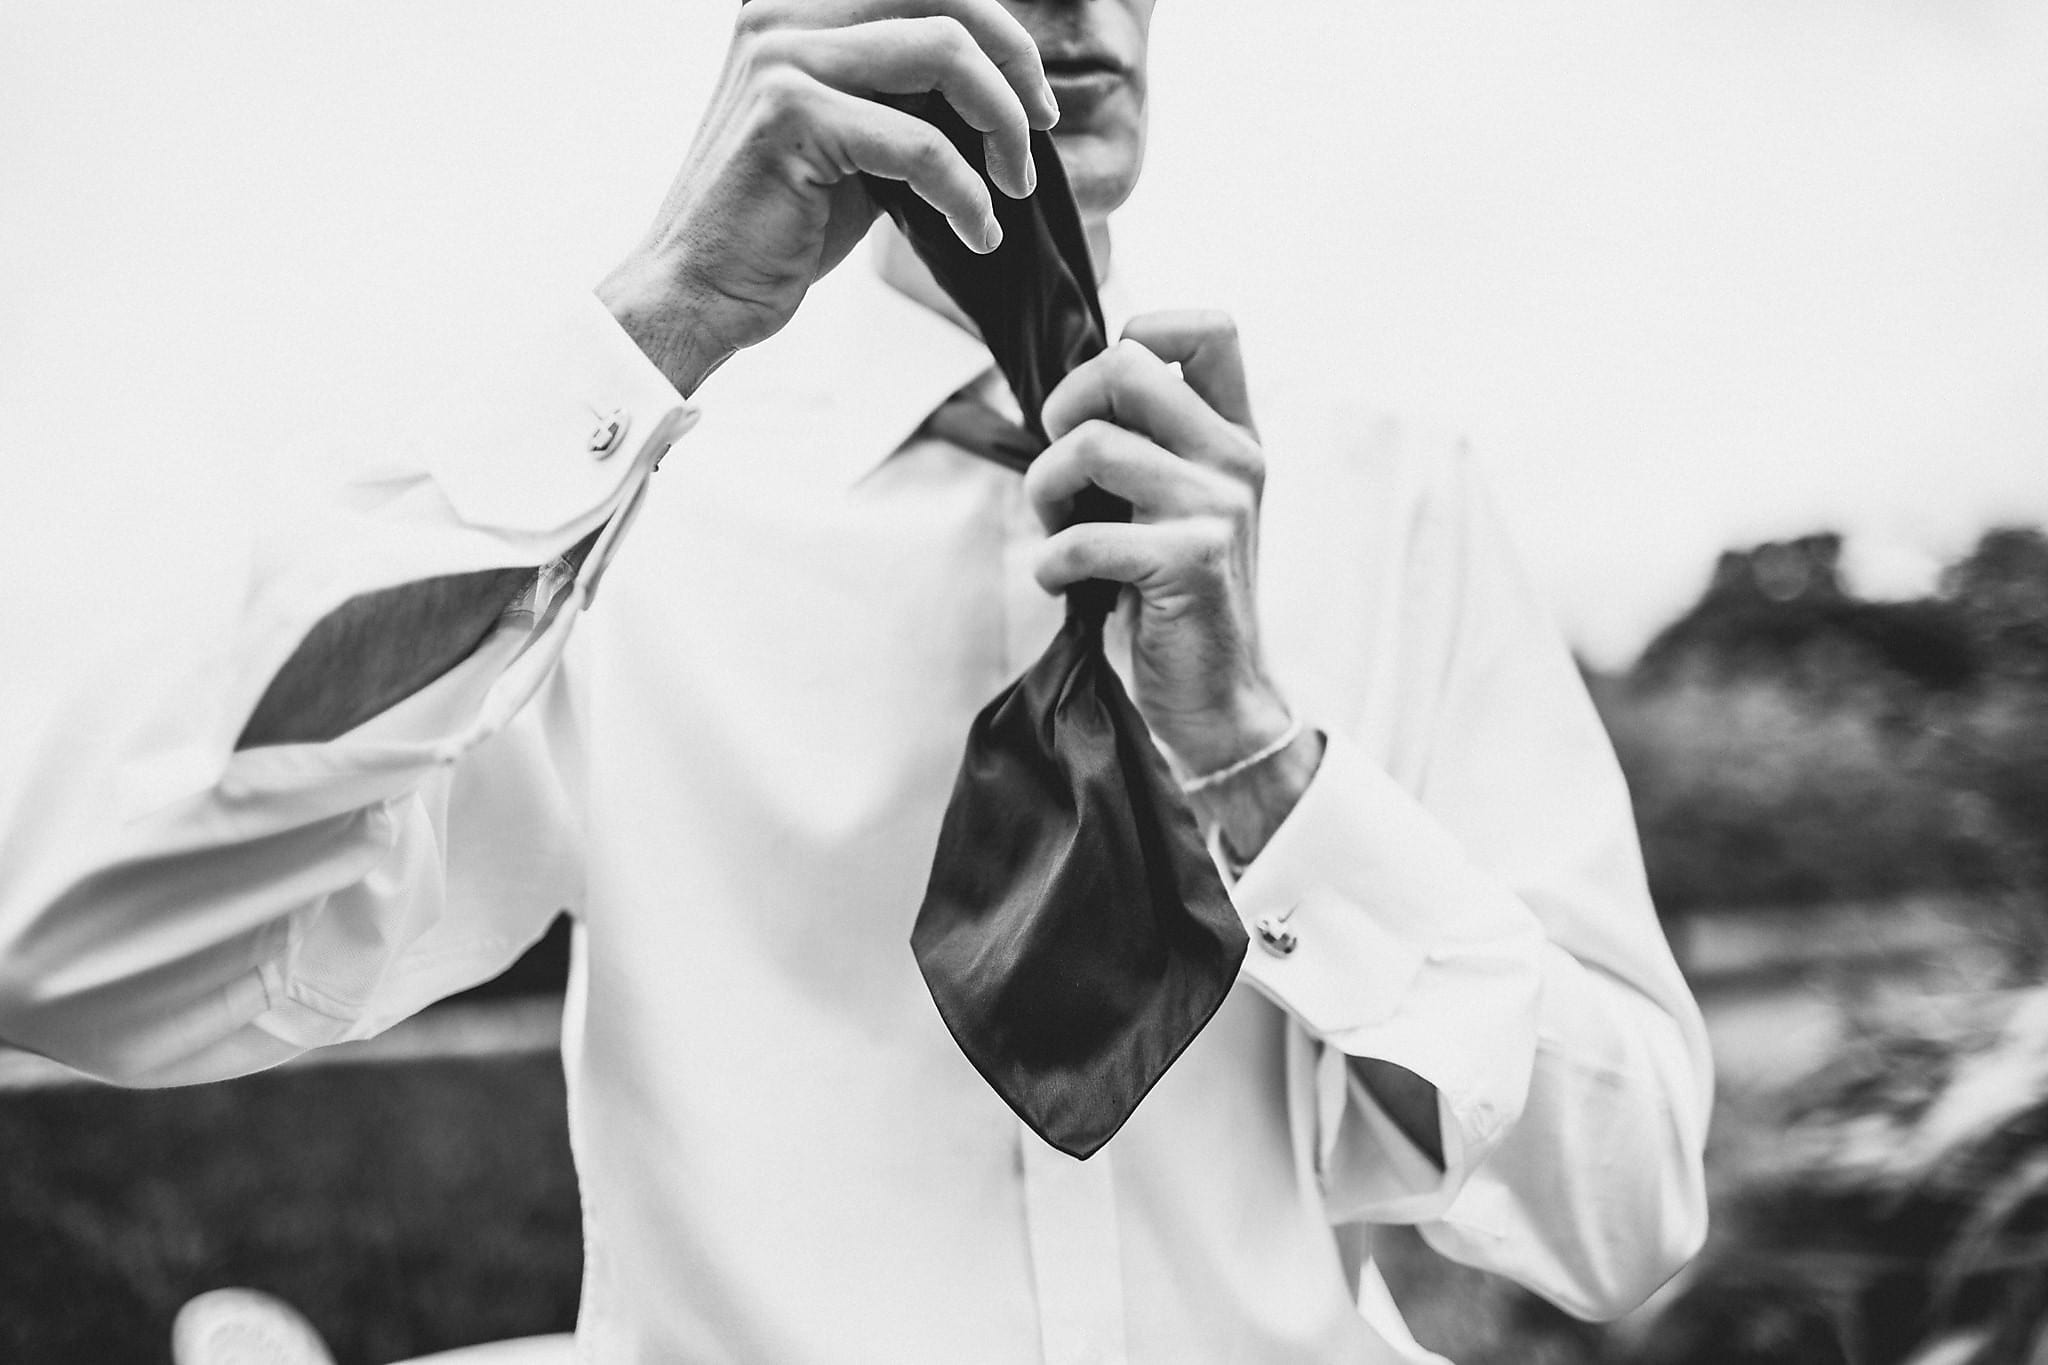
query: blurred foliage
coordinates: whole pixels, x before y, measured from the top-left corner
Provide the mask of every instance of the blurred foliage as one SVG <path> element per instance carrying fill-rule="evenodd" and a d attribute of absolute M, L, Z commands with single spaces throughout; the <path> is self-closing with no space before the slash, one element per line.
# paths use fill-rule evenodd
<path fill-rule="evenodd" d="M 1506 1280 L 1445 1259 L 1429 1249 L 1413 1227 L 1392 1225 L 1374 1229 L 1373 1256 L 1416 1338 L 1458 1365 L 1590 1365 L 1611 1360 L 1605 1328 L 1572 1318 L 1540 1297 Z"/>
<path fill-rule="evenodd" d="M 2048 1359 L 2048 987 L 2008 993 L 1930 998 L 1862 1020 L 1843 1051 L 1795 1093 L 1772 1125 L 1774 1140 L 1719 1174 L 1714 1233 L 1708 1249 L 1628 1358 L 1644 1365 L 2016 1365 Z"/>
<path fill-rule="evenodd" d="M 1627 675 L 1589 678 L 1634 794 L 1653 893 L 1667 915 L 1711 907 L 1777 906 L 1889 898 L 1933 888 L 2023 901 L 2039 909 L 2048 898 L 2048 536 L 2029 528 L 2000 528 L 1945 572 L 1938 592 L 1913 602 L 1874 602 L 1855 598 L 1841 584 L 1839 537 L 1822 534 L 1724 554 L 1701 601 L 1657 637 Z"/>
<path fill-rule="evenodd" d="M 1717 909 L 1895 902 L 1933 892 L 2003 909 L 2001 992 L 1870 991 L 1849 1009 L 1844 1047 L 1762 1113 L 1725 1104 L 1716 1119 L 1713 1238 L 1700 1260 L 1619 1357 L 1643 1365 L 2003 1365 L 2048 1362 L 2048 988 L 2036 985 L 2048 971 L 2048 536 L 2033 528 L 1993 529 L 1920 600 L 1884 603 L 1855 598 L 1840 579 L 1840 538 L 1819 534 L 1724 554 L 1701 601 L 1657 638 L 1627 675 L 1590 679 L 1633 790 L 1653 892 L 1667 917 Z"/>
<path fill-rule="evenodd" d="M 565 1125 L 563 1078 L 554 1054 L 384 1064 L 344 1064 L 281 1070 L 217 1084 L 140 1092 L 82 1085 L 0 1094 L 0 1361 L 29 1365 L 97 1365 L 164 1360 L 174 1312 L 191 1295 L 225 1285 L 253 1286 L 279 1295 L 303 1310 L 329 1341 L 339 1365 L 371 1365 L 476 1342 L 570 1329 L 575 1319 L 581 1264 L 580 1214 Z"/>

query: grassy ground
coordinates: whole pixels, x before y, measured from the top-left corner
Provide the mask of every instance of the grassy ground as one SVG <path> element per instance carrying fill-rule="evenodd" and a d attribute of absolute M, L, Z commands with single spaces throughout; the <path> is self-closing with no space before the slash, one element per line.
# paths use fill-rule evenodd
<path fill-rule="evenodd" d="M 126 1092 L 80 1086 L 0 1094 L 0 1303 L 0 1361 L 39 1365 L 96 1365 L 164 1360 L 172 1315 L 190 1295 L 229 1283 L 265 1288 L 300 1306 L 328 1338 L 341 1365 L 371 1365 L 472 1342 L 571 1328 L 582 1255 L 557 1060 L 541 1056 L 313 1068 L 167 1092 Z M 1602 1335 L 1495 1280 L 1441 1262 L 1410 1236 L 1392 1234 L 1384 1247 L 1389 1273 L 1420 1334 L 1464 1365 L 1595 1365 Z"/>
<path fill-rule="evenodd" d="M 569 1329 L 574 1320 L 581 1252 L 575 1184 L 567 1145 L 559 1063 L 545 1055 L 285 1071 L 220 1085 L 150 1093 L 77 1086 L 0 1095 L 0 1357 L 24 1365 L 114 1365 L 165 1360 L 171 1318 L 184 1299 L 207 1288 L 239 1283 L 274 1291 L 301 1307 L 332 1342 L 340 1365 L 368 1365 L 476 1341 Z"/>
<path fill-rule="evenodd" d="M 0 1363 L 63 1365 L 163 1360 L 170 1318 L 188 1296 L 229 1283 L 259 1286 L 300 1305 L 329 1338 L 342 1365 L 374 1365 L 456 1345 L 570 1328 L 580 1266 L 575 1186 L 566 1140 L 561 1076 L 552 1052 L 433 1061 L 344 1062 L 169 1092 L 124 1092 L 78 1085 L 0 1093 Z M 1712 1349 L 1664 1351 L 1648 1317 L 1618 1331 L 1585 1326 L 1502 1281 L 1439 1260 L 1408 1233 L 1390 1229 L 1380 1243 L 1386 1275 L 1420 1339 L 1463 1365 L 1731 1364 Z M 1723 1098 L 1709 1161 L 1718 1219 L 1737 1207 L 1757 1173 L 1782 1167 L 1786 1080 L 1778 1031 L 1722 1038 Z M 1825 1365 L 1777 1338 L 1813 1327 L 1810 1285 L 1755 1285 L 1738 1277 L 1689 1307 L 1693 1315 L 1717 1311 L 1755 1336 L 1742 1361 Z M 1811 974 L 1741 992 L 1742 1010 L 1777 1018 L 1787 1005 L 1870 1009 L 1871 986 L 1849 995 Z M 1800 1071 L 1844 1045 L 1839 1020 L 1817 1031 Z M 1740 1246 L 1724 1245 L 1703 1264 L 1740 1268 L 1753 1258 Z M 1896 978 L 1901 994 L 1955 982 L 1921 980 L 1932 968 Z M 1710 1020 L 1726 1021 L 1727 990 L 1704 993 Z"/>
<path fill-rule="evenodd" d="M 1375 1234 L 1375 1255 L 1416 1339 L 1460 1365 L 1608 1365 L 1626 1358 L 1615 1354 L 1613 1334 L 1605 1328 L 1578 1322 L 1546 1302 L 1502 1279 L 1447 1261 L 1433 1253 L 1410 1228 L 1386 1228 Z"/>
<path fill-rule="evenodd" d="M 191 1294 L 232 1283 L 266 1288 L 301 1306 L 329 1338 L 342 1365 L 374 1365 L 456 1345 L 569 1328 L 574 1319 L 581 1250 L 558 1064 L 552 1052 L 430 1060 L 345 1061 L 179 1091 L 125 1092 L 87 1086 L 0 1091 L 0 1362 L 55 1365 L 164 1360 L 171 1316 Z M 1803 936 L 1780 916 L 1723 917 L 1693 946 L 1724 1084 L 1710 1166 L 1721 1221 L 1757 1170 L 1771 1170 L 1783 1137 L 1782 1096 L 1845 1044 L 1848 1018 L 1908 1005 L 1922 994 L 1982 986 L 1970 943 L 1986 929 L 1960 910 L 1934 918 L 1908 903 L 1883 923 L 1824 916 L 1832 957 L 1792 969 L 1786 938 Z M 1393 1231 L 1381 1241 L 1386 1274 L 1419 1337 L 1461 1365 L 1731 1365 L 1715 1348 L 1662 1351 L 1662 1323 L 1615 1331 L 1584 1326 L 1508 1284 L 1437 1259 L 1411 1235 Z M 1818 1348 L 1832 1333 L 1804 1288 L 1730 1282 L 1682 1304 L 1699 1322 L 1685 1337 L 1748 1331 L 1742 1361 L 1826 1365 L 1786 1335 L 1811 1330 Z M 1833 961 L 1852 946 L 1906 948 L 1911 967 L 1884 954 Z M 1752 1257 L 1726 1244 L 1710 1263 L 1740 1268 Z M 531 985 L 554 978 L 560 965 L 535 960 Z M 502 1002 L 489 1009 L 521 1011 L 538 1002 Z"/>

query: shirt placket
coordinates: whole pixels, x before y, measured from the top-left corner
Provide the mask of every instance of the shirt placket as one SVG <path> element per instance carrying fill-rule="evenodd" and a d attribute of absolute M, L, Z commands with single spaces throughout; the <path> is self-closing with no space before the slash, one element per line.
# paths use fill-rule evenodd
<path fill-rule="evenodd" d="M 1002 575 L 1005 633 L 1005 684 L 1019 675 L 1042 655 L 1060 624 L 1062 607 L 1038 586 L 1033 575 L 1034 561 L 1045 536 L 1023 490 L 1021 479 L 1010 477 L 1003 520 L 1004 534 Z"/>
<path fill-rule="evenodd" d="M 1031 1266 L 1044 1365 L 1127 1365 L 1122 1272 L 1112 1154 L 1105 1148 L 1086 1161 L 1077 1161 L 1045 1143 L 1020 1121 L 1016 1127 Z M 1012 482 L 1004 542 L 1004 590 L 1006 663 L 1013 678 L 1039 657 L 1059 625 L 1064 606 L 1037 586 L 1031 568 L 1044 534 L 1019 482 Z"/>
<path fill-rule="evenodd" d="M 1116 1213 L 1113 1158 L 1106 1149 L 1081 1162 L 1047 1145 L 1020 1122 L 1018 1126 L 1028 1234 L 1044 1365 L 1126 1365 L 1122 1267 Z"/>

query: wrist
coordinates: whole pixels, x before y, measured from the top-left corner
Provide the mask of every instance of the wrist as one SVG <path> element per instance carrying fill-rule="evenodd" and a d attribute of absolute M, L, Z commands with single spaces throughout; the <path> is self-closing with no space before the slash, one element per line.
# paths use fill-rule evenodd
<path fill-rule="evenodd" d="M 1290 709 L 1270 685 L 1261 683 L 1244 687 L 1228 700 L 1215 702 L 1198 711 L 1147 717 L 1156 735 L 1166 744 L 1188 777 L 1197 780 L 1225 769 L 1279 740 L 1294 722 Z"/>
<path fill-rule="evenodd" d="M 738 349 L 718 342 L 704 324 L 705 308 L 679 280 L 680 274 L 636 254 L 620 264 L 595 287 L 595 294 L 621 327 L 684 399 L 691 397 L 703 381 Z"/>
<path fill-rule="evenodd" d="M 1290 743 L 1272 756 L 1188 795 L 1189 805 L 1204 828 L 1215 830 L 1235 862 L 1248 863 L 1261 853 L 1306 792 L 1322 761 L 1326 741 L 1320 731 L 1306 726 Z"/>

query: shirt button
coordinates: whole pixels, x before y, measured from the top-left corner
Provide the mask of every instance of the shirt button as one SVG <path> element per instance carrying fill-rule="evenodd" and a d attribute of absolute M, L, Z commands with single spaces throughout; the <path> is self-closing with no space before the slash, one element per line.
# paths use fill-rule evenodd
<path fill-rule="evenodd" d="M 600 422 L 590 435 L 588 445 L 589 452 L 597 459 L 607 458 L 619 448 L 630 420 L 630 415 L 620 408 L 612 412 Z"/>
<path fill-rule="evenodd" d="M 1286 957 L 1294 952 L 1299 942 L 1298 936 L 1281 916 L 1268 914 L 1257 920 L 1254 927 L 1263 948 L 1272 955 Z"/>

